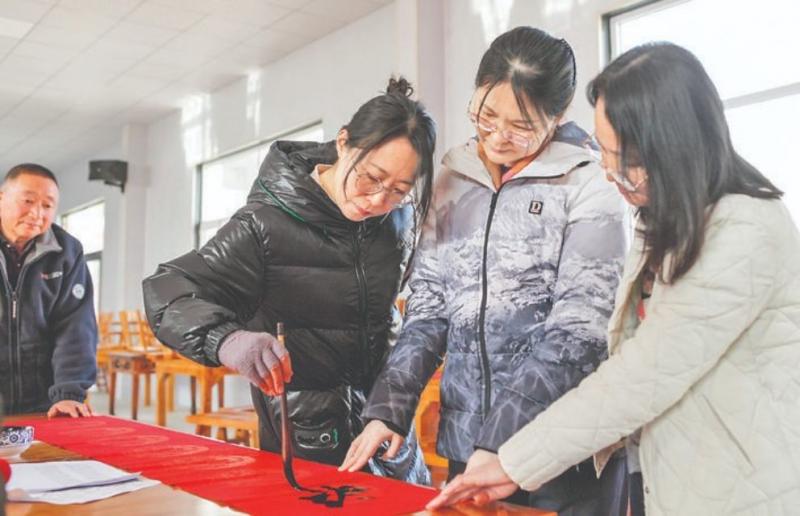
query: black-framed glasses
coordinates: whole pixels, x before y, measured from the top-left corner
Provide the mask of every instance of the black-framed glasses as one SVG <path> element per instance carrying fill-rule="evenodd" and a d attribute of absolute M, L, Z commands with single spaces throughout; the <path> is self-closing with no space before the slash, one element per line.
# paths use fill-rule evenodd
<path fill-rule="evenodd" d="M 411 192 L 399 190 L 392 188 L 387 188 L 381 180 L 373 176 L 367 172 L 361 171 L 354 169 L 355 177 L 355 187 L 358 193 L 364 195 L 374 195 L 384 191 L 387 192 L 386 196 L 390 203 L 395 204 L 400 204 Z"/>

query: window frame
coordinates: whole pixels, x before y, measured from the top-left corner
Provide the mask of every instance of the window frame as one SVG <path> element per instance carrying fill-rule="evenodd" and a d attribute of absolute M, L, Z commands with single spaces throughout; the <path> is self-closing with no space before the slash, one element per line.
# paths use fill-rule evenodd
<path fill-rule="evenodd" d="M 99 262 L 98 271 L 99 284 L 93 285 L 94 293 L 93 293 L 96 312 L 99 311 L 102 304 L 102 296 L 101 291 L 103 267 L 103 261 L 102 257 L 105 246 L 105 233 L 103 236 L 103 245 L 100 250 L 84 254 L 84 260 L 88 265 L 88 262 L 96 260 Z M 98 198 L 70 209 L 62 213 L 58 217 L 58 223 L 65 231 L 69 232 L 68 228 L 64 226 L 64 219 L 78 212 L 89 209 L 101 204 L 105 207 L 106 203 L 105 198 Z M 105 208 L 103 210 L 104 224 L 105 229 Z"/>
<path fill-rule="evenodd" d="M 602 31 L 601 40 L 604 47 L 601 53 L 601 60 L 605 60 L 601 68 L 606 66 L 615 58 L 622 53 L 622 49 L 616 49 L 617 31 L 626 20 L 644 17 L 659 11 L 702 0 L 644 0 L 632 3 L 622 8 L 609 11 L 602 15 Z M 777 86 L 762 85 L 753 87 L 749 92 L 733 92 L 731 96 L 721 99 L 729 126 L 733 129 L 731 115 L 736 109 L 758 109 L 771 103 L 786 100 L 800 99 L 800 80 L 793 76 L 789 81 Z M 797 182 L 778 172 L 775 166 L 763 168 L 755 161 L 754 163 L 766 176 L 784 191 L 783 200 L 795 220 L 800 220 L 800 189 Z M 744 13 L 752 12 L 752 8 L 744 6 Z M 736 136 L 732 131 L 731 136 L 736 145 Z M 751 156 L 745 155 L 745 159 L 754 160 Z M 689 48 L 694 52 L 698 50 Z"/>
<path fill-rule="evenodd" d="M 641 0 L 630 5 L 606 13 L 602 15 L 603 44 L 604 48 L 602 54 L 604 59 L 601 68 L 607 66 L 615 57 L 613 22 L 613 18 L 624 16 L 637 11 L 639 16 L 669 8 L 678 4 L 691 2 L 697 0 Z M 760 90 L 732 97 L 723 100 L 723 106 L 725 110 L 738 108 L 779 99 L 785 97 L 800 94 L 800 81 Z"/>
<path fill-rule="evenodd" d="M 203 192 L 203 167 L 210 165 L 233 156 L 266 146 L 270 145 L 276 141 L 291 135 L 318 127 L 324 131 L 324 128 L 322 119 L 317 119 L 274 134 L 267 137 L 230 150 L 219 154 L 213 158 L 199 163 L 195 168 L 195 192 L 193 232 L 194 248 L 196 250 L 200 248 L 201 244 L 200 238 L 204 223 L 213 222 L 217 222 L 221 219 L 216 219 L 212 221 L 203 221 L 202 216 L 203 204 L 202 200 Z"/>

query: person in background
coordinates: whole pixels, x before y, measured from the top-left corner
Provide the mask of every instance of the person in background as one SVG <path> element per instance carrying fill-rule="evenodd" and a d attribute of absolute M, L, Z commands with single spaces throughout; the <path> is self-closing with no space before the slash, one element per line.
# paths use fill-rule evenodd
<path fill-rule="evenodd" d="M 588 96 L 595 109 L 596 138 L 602 150 L 602 166 L 625 200 L 638 209 L 638 231 L 626 263 L 609 328 L 610 358 L 580 384 L 501 446 L 498 456 L 456 480 L 429 505 L 430 509 L 469 498 L 482 502 L 501 497 L 521 487 L 533 489 L 593 454 L 599 471 L 613 450 L 625 444 L 639 467 L 638 482 L 631 482 L 631 513 L 652 516 L 668 514 L 796 514 L 800 504 L 800 264 L 800 235 L 780 197 L 783 193 L 733 149 L 720 96 L 699 61 L 688 51 L 670 43 L 639 46 L 618 57 L 589 84 Z"/>
<path fill-rule="evenodd" d="M 341 469 L 359 470 L 385 441 L 395 450 L 412 424 L 421 391 L 444 358 L 437 452 L 448 459 L 451 477 L 494 457 L 501 444 L 595 369 L 606 356 L 606 330 L 625 250 L 624 206 L 612 186 L 605 182 L 584 143 L 589 134 L 563 118 L 575 91 L 576 70 L 572 48 L 564 41 L 532 27 L 518 27 L 496 38 L 480 62 L 467 114 L 478 136 L 448 151 L 435 186 L 433 204 L 412 270 L 407 312 L 400 337 L 370 396 L 363 416 L 371 421 L 353 445 Z M 613 463 L 621 466 L 597 480 L 590 464 L 574 467 L 536 492 L 516 494 L 513 501 L 566 514 L 620 514 L 625 478 L 623 459 Z"/>
<path fill-rule="evenodd" d="M 0 304 L 3 314 L 0 320 L 0 375 L 0 393 L 7 414 L 47 412 L 48 416 L 66 415 L 74 417 L 93 415 L 90 407 L 85 403 L 87 390 L 94 384 L 96 377 L 97 324 L 93 306 L 93 287 L 80 242 L 53 222 L 58 207 L 59 191 L 57 180 L 53 173 L 41 165 L 26 163 L 11 167 L 0 188 Z"/>
<path fill-rule="evenodd" d="M 286 388 L 297 457 L 332 464 L 340 464 L 351 441 L 362 430 L 361 411 L 391 345 L 399 316 L 394 305 L 416 237 L 415 230 L 427 213 L 431 194 L 435 125 L 421 104 L 409 97 L 413 91 L 407 81 L 391 79 L 386 93 L 366 101 L 330 143 L 278 142 L 271 147 L 245 205 L 203 247 L 160 266 L 154 275 L 143 281 L 146 313 L 158 339 L 187 357 L 208 366 L 229 366 L 250 380 L 253 401 L 259 417 L 261 449 L 280 452 L 281 433 L 278 395 Z M 429 474 L 414 436 L 393 461 L 372 461 L 370 471 L 419 483 L 430 483 Z M 285 350 L 275 338 L 277 323 L 283 323 L 286 331 Z"/>

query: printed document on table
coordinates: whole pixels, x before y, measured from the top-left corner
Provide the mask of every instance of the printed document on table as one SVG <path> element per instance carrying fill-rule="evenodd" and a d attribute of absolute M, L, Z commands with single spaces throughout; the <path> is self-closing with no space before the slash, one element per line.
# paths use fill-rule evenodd
<path fill-rule="evenodd" d="M 38 493 L 80 487 L 98 486 L 112 484 L 138 478 L 138 473 L 132 474 L 97 461 L 85 460 L 83 461 L 67 461 L 32 463 L 19 463 L 11 465 L 12 473 L 10 481 L 6 485 L 7 490 L 21 489 L 29 493 Z"/>
<path fill-rule="evenodd" d="M 61 505 L 85 503 L 109 498 L 116 495 L 139 490 L 160 484 L 155 480 L 140 478 L 109 485 L 77 488 L 35 493 L 27 493 L 20 489 L 8 491 L 8 502 L 37 502 Z"/>

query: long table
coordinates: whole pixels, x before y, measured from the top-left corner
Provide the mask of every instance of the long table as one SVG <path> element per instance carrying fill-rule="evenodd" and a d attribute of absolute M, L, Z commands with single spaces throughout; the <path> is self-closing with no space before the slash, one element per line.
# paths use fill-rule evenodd
<path fill-rule="evenodd" d="M 279 456 L 205 438 L 106 416 L 74 420 L 61 419 L 49 421 L 42 417 L 10 417 L 4 424 L 32 424 L 38 441 L 16 460 L 28 462 L 92 458 L 129 471 L 141 471 L 143 475 L 164 482 L 157 486 L 86 504 L 61 506 L 41 504 L 9 503 L 6 508 L 8 516 L 37 515 L 151 515 L 178 514 L 182 515 L 275 514 L 423 514 L 424 502 L 433 497 L 434 490 L 362 473 L 347 474 L 337 473 L 333 467 L 297 460 L 295 471 L 299 480 L 313 486 L 319 484 L 351 484 L 365 488 L 362 494 L 346 501 L 343 508 L 328 508 L 301 498 L 302 494 L 288 487 L 282 477 Z M 469 504 L 441 511 L 435 514 L 498 514 L 544 516 L 556 516 L 552 513 L 505 504 L 496 503 L 479 508 Z M 169 459 L 170 450 L 191 452 L 183 458 Z"/>

